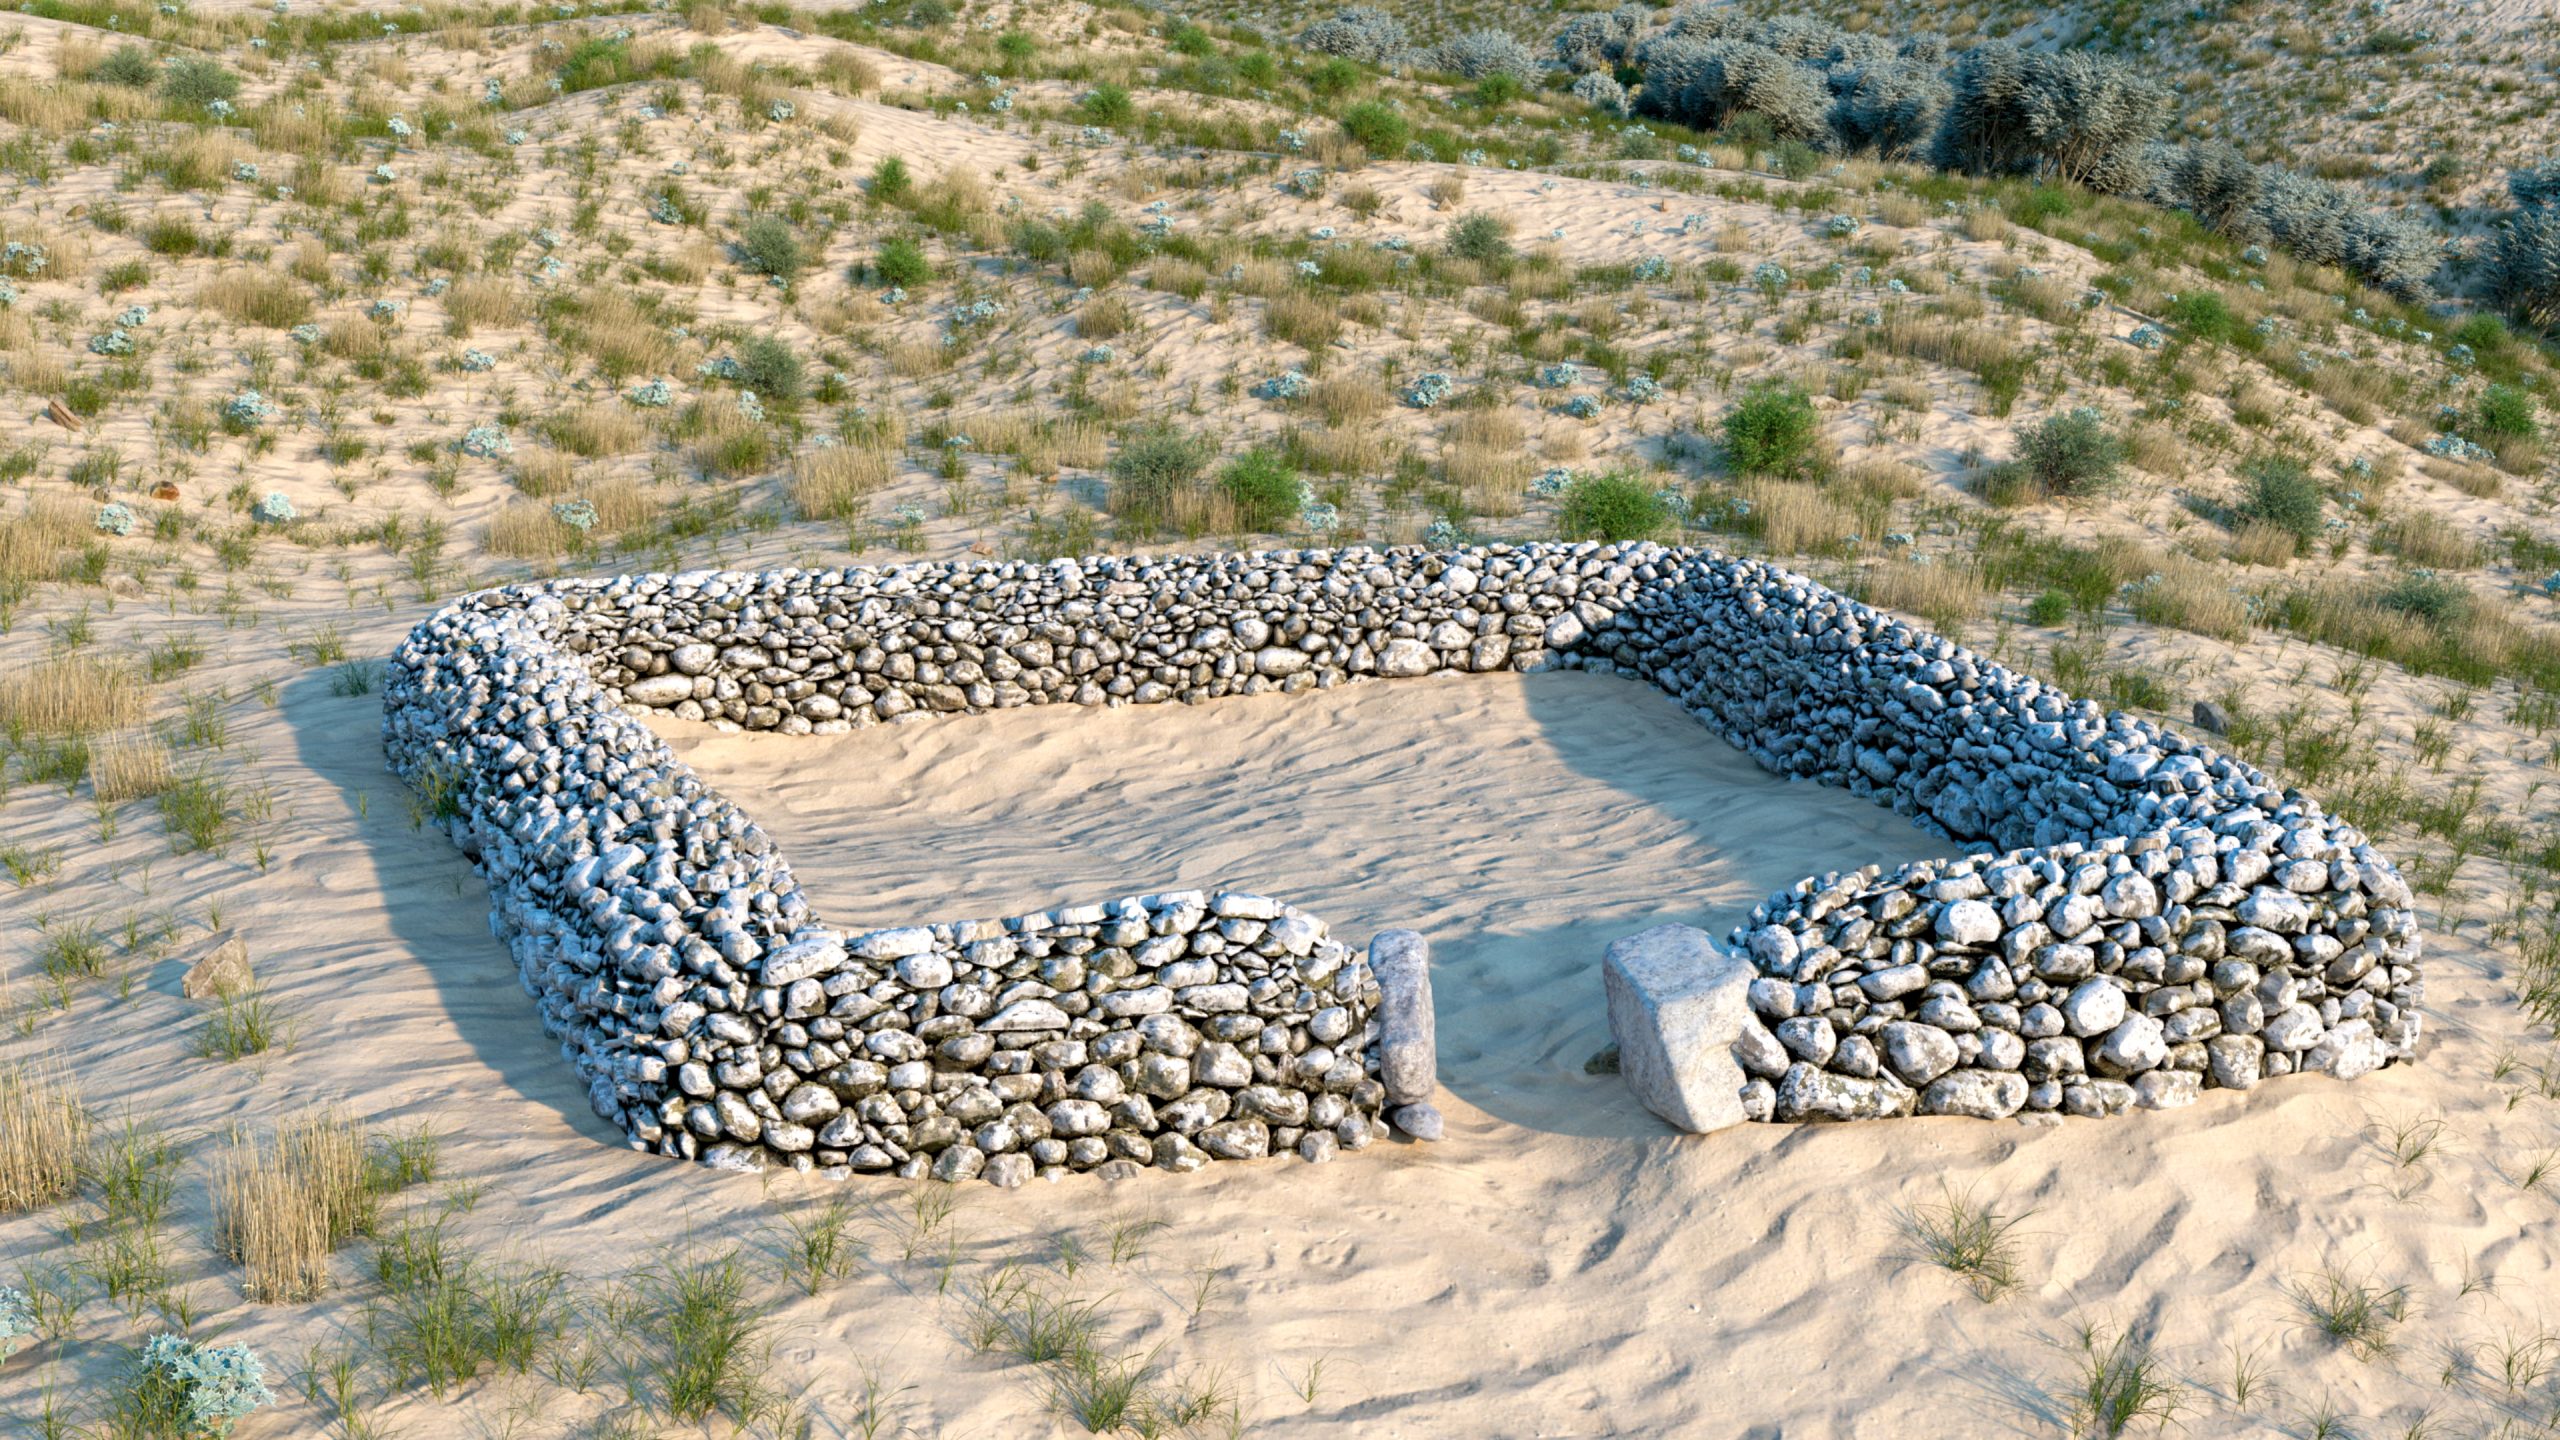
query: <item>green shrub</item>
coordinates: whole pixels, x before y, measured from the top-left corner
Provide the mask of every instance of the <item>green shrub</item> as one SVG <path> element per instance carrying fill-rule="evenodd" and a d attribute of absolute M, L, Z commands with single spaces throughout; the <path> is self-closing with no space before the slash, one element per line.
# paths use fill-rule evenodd
<path fill-rule="evenodd" d="M 1772 168 L 1789 181 L 1801 181 L 1811 176 L 1826 163 L 1822 153 L 1803 141 L 1789 138 L 1777 145 L 1772 156 Z"/>
<path fill-rule="evenodd" d="M 1219 485 L 1235 508 L 1240 528 L 1250 531 L 1278 531 L 1297 517 L 1301 507 L 1301 479 L 1278 450 L 1256 447 L 1230 463 L 1219 476 Z"/>
<path fill-rule="evenodd" d="M 1475 86 L 1473 99 L 1477 105 L 1487 108 L 1498 108 L 1521 98 L 1525 92 L 1525 87 L 1520 77 L 1507 70 L 1487 75 Z"/>
<path fill-rule="evenodd" d="M 236 98 L 241 88 L 239 77 L 218 62 L 207 58 L 186 57 L 170 61 L 160 81 L 159 92 L 164 99 L 175 105 L 203 109 L 217 102 L 228 102 Z"/>
<path fill-rule="evenodd" d="M 747 268 L 788 281 L 795 279 L 805 263 L 805 251 L 798 234 L 786 220 L 774 215 L 758 215 L 750 218 L 740 232 L 735 246 Z"/>
<path fill-rule="evenodd" d="M 1362 73 L 1358 65 L 1344 57 L 1332 57 L 1321 62 L 1307 73 L 1307 83 L 1312 92 L 1321 97 L 1336 97 L 1354 88 L 1360 83 Z M 1349 128 L 1347 115 L 1344 128 Z"/>
<path fill-rule="evenodd" d="M 98 82 L 138 89 L 149 87 L 160 78 L 161 69 L 143 46 L 128 43 L 115 50 L 91 72 L 90 78 Z"/>
<path fill-rule="evenodd" d="M 1557 522 L 1563 538 L 1621 541 L 1646 537 L 1660 532 L 1672 518 L 1668 504 L 1632 472 L 1616 471 L 1579 475 L 1564 489 Z"/>
<path fill-rule="evenodd" d="M 636 77 L 637 72 L 628 42 L 595 36 L 580 43 L 570 51 L 557 73 L 564 93 L 574 93 L 628 82 Z"/>
<path fill-rule="evenodd" d="M 1167 427 L 1145 431 L 1129 439 L 1111 459 L 1108 507 L 1112 514 L 1141 531 L 1160 529 L 1172 520 L 1177 499 L 1207 465 L 1215 451 L 1204 439 Z"/>
<path fill-rule="evenodd" d="M 1485 212 L 1472 212 L 1461 217 L 1449 227 L 1447 241 L 1450 252 L 1459 258 L 1479 262 L 1499 262 L 1509 259 L 1512 253 L 1509 237 L 1510 224 L 1502 218 Z"/>
<path fill-rule="evenodd" d="M 2169 304 L 2165 313 L 2171 322 L 2193 338 L 2218 343 L 2229 343 L 2240 329 L 2236 318 L 2220 295 L 2207 292 L 2185 294 Z"/>
<path fill-rule="evenodd" d="M 1731 468 L 1738 474 L 1781 474 L 1799 467 L 1809 456 L 1819 432 L 1818 417 L 1806 392 L 1791 385 L 1771 383 L 1752 388 L 1724 419 L 1723 428 Z"/>
<path fill-rule="evenodd" d="M 2419 619 L 2441 628 L 2459 624 L 2470 612 L 2472 598 L 2468 590 L 2453 580 L 2425 570 L 2404 575 L 2383 588 L 2374 598 L 2382 608 Z"/>
<path fill-rule="evenodd" d="M 875 167 L 870 180 L 869 193 L 872 198 L 882 203 L 895 205 L 904 203 L 913 193 L 914 183 L 910 170 L 901 157 L 893 156 L 886 157 Z"/>
<path fill-rule="evenodd" d="M 787 401 L 801 396 L 805 381 L 804 365 L 787 343 L 771 335 L 758 335 L 742 343 L 737 354 L 740 385 L 764 398 Z"/>
<path fill-rule="evenodd" d="M 2472 418 L 2473 428 L 2484 439 L 2532 438 L 2538 433 L 2537 400 L 2533 394 L 2518 387 L 2504 384 L 2495 384 L 2488 387 L 2477 400 Z"/>
<path fill-rule="evenodd" d="M 2299 460 L 2281 456 L 2264 456 L 2245 463 L 2241 468 L 2245 490 L 2232 518 L 2240 524 L 2257 523 L 2280 529 L 2306 544 L 2318 537 L 2324 527 L 2324 496 L 2305 465 Z"/>
<path fill-rule="evenodd" d="M 2042 627 L 2050 627 L 2062 624 L 2069 616 L 2072 606 L 2071 597 L 2057 590 L 2048 590 L 2039 594 L 2028 604 L 2027 619 L 2030 624 Z"/>
<path fill-rule="evenodd" d="M 1134 116 L 1134 105 L 1130 93 L 1125 87 L 1106 82 L 1097 85 L 1080 99 L 1079 108 L 1086 123 L 1101 126 L 1125 125 Z"/>
<path fill-rule="evenodd" d="M 1380 102 L 1370 101 L 1353 105 L 1344 111 L 1339 122 L 1345 134 L 1373 154 L 1388 157 L 1400 157 L 1410 142 L 1411 128 L 1405 118 L 1395 110 Z"/>
<path fill-rule="evenodd" d="M 2018 433 L 2018 462 L 2029 477 L 2047 493 L 2062 495 L 2087 494 L 2103 488 L 2116 479 L 2126 458 L 2125 447 L 2095 410 L 2083 407 L 2052 416 Z"/>
<path fill-rule="evenodd" d="M 875 270 L 879 279 L 885 284 L 902 287 L 922 285 L 932 278 L 934 271 L 930 260 L 919 245 L 911 238 L 899 236 L 884 241 L 877 252 Z"/>

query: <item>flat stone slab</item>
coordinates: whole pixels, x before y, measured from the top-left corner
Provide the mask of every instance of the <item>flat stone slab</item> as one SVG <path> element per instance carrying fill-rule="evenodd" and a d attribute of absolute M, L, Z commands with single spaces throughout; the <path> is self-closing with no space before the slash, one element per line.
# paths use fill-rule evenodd
<path fill-rule="evenodd" d="M 1683 1132 L 1704 1134 L 1746 1121 L 1742 1091 L 1748 1079 L 1733 1050 L 1745 1027 L 1757 1024 L 1748 1007 L 1749 986 L 1757 971 L 1745 958 L 1724 954 L 1706 933 L 1686 926 L 1665 925 L 1619 939 L 1607 949 L 1602 968 L 1610 1029 L 1619 1047 L 1621 1075 L 1648 1109 Z"/>

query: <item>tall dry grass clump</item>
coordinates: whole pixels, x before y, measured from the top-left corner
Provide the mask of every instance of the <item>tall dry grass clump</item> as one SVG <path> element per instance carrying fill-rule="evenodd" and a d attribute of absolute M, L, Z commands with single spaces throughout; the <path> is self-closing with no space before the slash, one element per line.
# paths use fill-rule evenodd
<path fill-rule="evenodd" d="M 861 54 L 850 47 L 831 49 L 821 57 L 816 66 L 817 74 L 828 87 L 843 95 L 858 96 L 876 91 L 882 82 L 876 66 Z"/>
<path fill-rule="evenodd" d="M 13 736 L 28 734 L 85 736 L 136 723 L 142 717 L 144 694 L 141 682 L 126 665 L 75 653 L 53 658 L 0 675 L 0 729 Z"/>
<path fill-rule="evenodd" d="M 93 748 L 89 774 L 95 798 L 111 806 L 158 795 L 174 784 L 175 775 L 168 747 L 148 732 L 136 731 L 110 737 Z"/>
<path fill-rule="evenodd" d="M 261 266 L 243 265 L 222 270 L 198 290 L 197 301 L 239 324 L 287 330 L 310 319 L 313 300 L 305 287 L 292 278 Z"/>
<path fill-rule="evenodd" d="M 518 490 L 528 497 L 544 498 L 562 494 L 574 484 L 575 468 L 570 457 L 557 450 L 527 447 L 514 456 L 512 480 Z"/>
<path fill-rule="evenodd" d="M 590 458 L 625 454 L 643 447 L 651 436 L 646 422 L 626 407 L 608 402 L 596 402 L 566 411 L 546 421 L 542 427 L 547 437 L 564 451 Z"/>
<path fill-rule="evenodd" d="M 803 452 L 794 459 L 788 484 L 791 498 L 804 517 L 815 520 L 844 521 L 861 514 L 865 500 L 890 480 L 896 454 L 889 450 L 851 446 L 836 446 Z"/>
<path fill-rule="evenodd" d="M 662 326 L 626 295 L 610 290 L 586 292 L 571 305 L 572 312 L 555 331 L 555 339 L 589 355 L 606 375 L 615 378 L 666 373 L 675 363 L 675 347 Z"/>
<path fill-rule="evenodd" d="M 1840 549 L 1846 537 L 1860 530 L 1858 515 L 1837 503 L 1819 487 L 1809 483 L 1757 479 L 1743 484 L 1742 493 L 1751 506 L 1746 522 L 1773 554 L 1830 554 Z"/>
<path fill-rule="evenodd" d="M 26 508 L 0 519 L 0 588 L 30 585 L 58 578 L 67 555 L 92 533 L 93 508 L 63 494 L 33 496 Z"/>
<path fill-rule="evenodd" d="M 1333 301 L 1323 296 L 1301 291 L 1280 295 L 1269 303 L 1265 317 L 1265 328 L 1273 337 L 1311 351 L 1320 351 L 1331 345 L 1341 332 L 1342 320 Z"/>
<path fill-rule="evenodd" d="M 555 559 L 577 548 L 579 533 L 556 517 L 552 502 L 524 497 L 510 501 L 491 517 L 483 532 L 483 546 L 490 554 L 519 559 Z"/>
<path fill-rule="evenodd" d="M 0 1068 L 0 1212 L 17 1212 L 55 1203 L 72 1195 L 89 1142 L 90 1118 L 69 1081 L 57 1072 L 23 1063 Z"/>
<path fill-rule="evenodd" d="M 1959 631 L 1980 615 L 1988 597 L 1979 573 L 1972 565 L 1947 559 L 1925 564 L 1910 558 L 1898 558 L 1858 571 L 1856 589 L 1859 598 L 1881 608 L 1919 615 L 1940 631 Z"/>
<path fill-rule="evenodd" d="M 462 339 L 481 327 L 504 327 L 519 323 L 523 317 L 522 301 L 513 282 L 503 278 L 483 276 L 457 280 L 441 297 L 447 316 L 447 334 Z"/>
<path fill-rule="evenodd" d="M 385 1178 L 369 1155 L 369 1139 L 361 1126 L 341 1113 L 323 1109 L 290 1117 L 265 1141 L 251 1140 L 232 1146 L 216 1163 L 212 1186 L 217 1249 L 243 1269 L 243 1287 L 251 1299 L 263 1302 L 308 1300 L 329 1288 L 328 1258 L 340 1243 L 376 1228 Z"/>

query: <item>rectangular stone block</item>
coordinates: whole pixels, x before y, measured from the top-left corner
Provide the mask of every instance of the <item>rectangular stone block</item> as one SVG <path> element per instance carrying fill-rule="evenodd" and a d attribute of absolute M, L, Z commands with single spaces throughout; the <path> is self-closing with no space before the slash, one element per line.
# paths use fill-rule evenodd
<path fill-rule="evenodd" d="M 1721 952 L 1706 933 L 1685 926 L 1667 925 L 1622 938 L 1608 947 L 1602 967 L 1610 1029 L 1619 1047 L 1621 1075 L 1647 1108 L 1685 1133 L 1711 1133 L 1746 1120 L 1741 1093 L 1747 1079 L 1733 1049 L 1745 1025 L 1755 1024 L 1748 1007 L 1749 985 L 1757 972 L 1747 960 Z"/>

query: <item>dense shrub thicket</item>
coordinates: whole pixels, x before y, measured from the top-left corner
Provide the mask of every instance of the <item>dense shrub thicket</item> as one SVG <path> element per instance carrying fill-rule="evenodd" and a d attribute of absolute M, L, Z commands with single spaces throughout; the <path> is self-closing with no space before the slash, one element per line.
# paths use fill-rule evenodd
<path fill-rule="evenodd" d="M 2077 52 L 2045 52 L 1994 40 L 1957 52 L 1934 32 L 1895 41 L 1795 14 L 1760 21 L 1692 0 L 1656 30 L 1642 5 L 1570 16 L 1550 40 L 1552 63 L 1579 76 L 1571 91 L 1605 112 L 1635 114 L 1707 130 L 1737 130 L 1796 154 L 1875 153 L 1975 174 L 2035 176 L 2193 212 L 2209 229 L 2335 266 L 2404 299 L 2423 296 L 2442 259 L 2441 241 L 2426 222 L 2408 213 L 2365 208 L 2338 185 L 2277 166 L 2257 166 L 2226 145 L 2163 144 L 2175 100 L 2167 84 L 2133 63 Z M 1358 6 L 1308 28 L 1300 43 L 1320 52 L 1391 65 L 1415 64 L 1477 78 L 1499 73 L 1527 77 L 1537 66 L 1528 49 L 1499 31 L 1477 31 L 1434 48 L 1414 49 L 1400 23 L 1379 10 Z M 2560 251 L 2544 236 L 2560 224 L 2526 225 L 2498 255 L 2501 285 L 2545 305 L 2560 304 Z M 2518 175 L 2515 194 L 2527 210 L 2542 210 L 2560 191 L 2560 163 Z"/>

